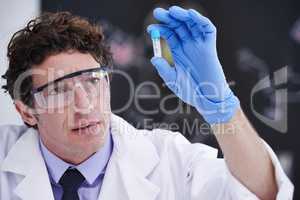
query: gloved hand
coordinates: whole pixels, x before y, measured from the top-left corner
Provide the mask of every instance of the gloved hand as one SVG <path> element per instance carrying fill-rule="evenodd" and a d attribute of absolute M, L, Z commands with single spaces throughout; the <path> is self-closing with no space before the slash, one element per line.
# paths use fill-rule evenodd
<path fill-rule="evenodd" d="M 195 107 L 209 124 L 220 123 L 229 121 L 239 106 L 239 100 L 231 91 L 227 83 L 220 63 L 217 55 L 216 44 L 216 29 L 209 19 L 203 16 L 193 9 L 186 10 L 177 6 L 173 6 L 167 10 L 158 7 L 153 11 L 154 17 L 162 24 L 152 24 L 147 29 L 149 35 L 153 29 L 159 30 L 160 34 L 166 41 L 172 54 L 174 66 L 170 66 L 164 58 L 154 57 L 150 60 L 156 68 L 159 74 L 169 88 L 183 101 Z"/>

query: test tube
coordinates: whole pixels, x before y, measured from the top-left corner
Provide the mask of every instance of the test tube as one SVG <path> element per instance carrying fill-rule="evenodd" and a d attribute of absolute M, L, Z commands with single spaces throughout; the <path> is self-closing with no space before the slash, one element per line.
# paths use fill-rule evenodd
<path fill-rule="evenodd" d="M 160 38 L 160 34 L 159 30 L 154 29 L 154 30 L 151 31 L 151 36 L 153 48 L 154 56 L 157 57 L 162 57 L 161 49 Z"/>

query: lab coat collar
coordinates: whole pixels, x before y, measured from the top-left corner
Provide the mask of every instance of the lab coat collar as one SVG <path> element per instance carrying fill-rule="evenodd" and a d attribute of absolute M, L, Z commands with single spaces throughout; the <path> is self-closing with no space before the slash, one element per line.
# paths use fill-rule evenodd
<path fill-rule="evenodd" d="M 16 195 L 20 197 L 23 200 L 37 200 L 41 199 L 54 200 L 54 198 L 46 166 L 45 164 L 39 148 L 38 138 L 38 134 L 36 130 L 30 127 L 19 139 L 9 152 L 6 158 L 3 162 L 2 169 L 4 171 L 11 172 L 25 177 L 22 180 L 17 186 L 14 191 Z"/>
<path fill-rule="evenodd" d="M 123 199 L 138 200 L 142 199 L 147 200 L 154 200 L 157 196 L 160 190 L 157 186 L 149 181 L 147 177 L 155 168 L 159 161 L 159 157 L 153 144 L 142 135 L 151 133 L 148 131 L 139 131 L 123 119 L 115 115 L 111 115 L 111 131 L 114 143 L 114 149 L 109 163 L 107 169 L 100 194 L 99 199 L 105 199 L 116 200 Z"/>
<path fill-rule="evenodd" d="M 154 200 L 157 196 L 159 192 L 159 188 L 154 184 L 150 182 L 147 178 L 155 168 L 159 161 L 159 157 L 153 144 L 142 135 L 151 133 L 148 131 L 139 131 L 117 115 L 111 114 L 111 130 L 114 146 L 113 152 L 107 167 L 105 177 L 100 192 L 99 199 L 119 200 L 119 199 L 138 200 L 142 199 L 147 200 Z M 54 200 L 53 194 L 46 166 L 39 148 L 38 138 L 38 134 L 35 129 L 29 128 L 20 138 L 12 148 L 3 162 L 2 170 L 25 176 L 15 189 L 15 193 L 23 200 L 37 200 L 41 199 Z"/>

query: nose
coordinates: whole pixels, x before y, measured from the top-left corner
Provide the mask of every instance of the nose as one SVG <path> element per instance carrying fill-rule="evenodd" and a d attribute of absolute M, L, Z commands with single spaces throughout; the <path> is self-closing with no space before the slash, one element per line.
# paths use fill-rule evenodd
<path fill-rule="evenodd" d="M 74 104 L 75 110 L 76 112 L 85 113 L 90 112 L 93 107 L 91 99 L 88 94 L 80 83 L 76 83 L 74 89 Z"/>

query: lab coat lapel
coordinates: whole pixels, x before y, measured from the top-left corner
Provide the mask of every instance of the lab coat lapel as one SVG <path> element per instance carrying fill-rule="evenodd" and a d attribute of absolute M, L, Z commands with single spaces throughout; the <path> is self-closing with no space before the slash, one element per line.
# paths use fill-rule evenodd
<path fill-rule="evenodd" d="M 2 170 L 16 174 L 16 176 L 25 176 L 21 181 L 16 187 L 14 191 L 18 197 L 19 197 L 23 200 L 39 200 L 41 199 L 54 200 L 52 190 L 47 171 L 47 169 L 42 156 L 39 149 L 38 137 L 38 133 L 34 129 L 30 128 L 23 134 L 12 148 L 7 156 L 3 162 Z"/>
<path fill-rule="evenodd" d="M 112 114 L 111 123 L 111 133 L 113 137 L 114 145 L 114 149 L 107 168 L 99 199 L 120 200 L 118 199 L 127 200 L 155 200 L 159 192 L 159 188 L 147 179 L 147 177 L 155 168 L 159 161 L 158 155 L 152 143 L 147 140 L 133 127 L 124 120 Z"/>

